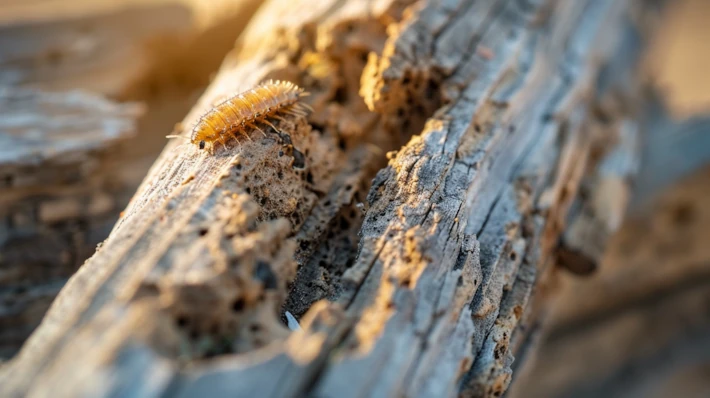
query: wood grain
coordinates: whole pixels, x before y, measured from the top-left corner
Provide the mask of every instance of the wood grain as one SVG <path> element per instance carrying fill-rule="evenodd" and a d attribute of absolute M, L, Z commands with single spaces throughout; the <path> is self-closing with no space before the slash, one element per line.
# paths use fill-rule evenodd
<path fill-rule="evenodd" d="M 609 1 L 550 2 L 484 1 L 318 1 L 268 1 L 252 20 L 205 94 L 182 123 L 188 127 L 218 99 L 269 78 L 290 80 L 313 93 L 308 102 L 315 110 L 307 122 L 280 123 L 281 134 L 253 135 L 250 140 L 211 155 L 183 142 L 168 143 L 107 240 L 62 290 L 45 319 L 17 357 L 1 371 L 0 382 L 9 395 L 107 395 L 124 392 L 146 395 L 361 396 L 500 396 L 510 384 L 513 358 L 526 344 L 530 329 L 541 320 L 553 274 L 552 254 L 592 152 L 601 141 L 612 147 L 613 137 L 589 134 L 582 126 L 592 117 L 597 80 L 617 48 L 607 36 L 630 24 L 625 3 Z M 300 317 L 302 330 L 290 333 L 280 320 L 283 308 Z"/>

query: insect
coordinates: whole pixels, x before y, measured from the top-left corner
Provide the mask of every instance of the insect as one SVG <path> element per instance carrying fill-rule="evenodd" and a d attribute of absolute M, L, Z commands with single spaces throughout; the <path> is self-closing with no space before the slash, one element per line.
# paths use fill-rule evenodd
<path fill-rule="evenodd" d="M 217 143 L 226 148 L 226 143 L 231 139 L 239 140 L 238 136 L 244 136 L 249 140 L 248 129 L 258 130 L 265 136 L 267 135 L 261 127 L 268 126 L 278 132 L 279 130 L 271 121 L 276 120 L 284 121 L 283 116 L 289 115 L 304 117 L 312 108 L 299 100 L 309 94 L 295 84 L 287 81 L 270 80 L 253 88 L 228 98 L 217 104 L 198 120 L 192 130 L 189 141 L 202 149 L 206 149 L 212 154 Z M 168 136 L 169 139 L 177 136 Z"/>

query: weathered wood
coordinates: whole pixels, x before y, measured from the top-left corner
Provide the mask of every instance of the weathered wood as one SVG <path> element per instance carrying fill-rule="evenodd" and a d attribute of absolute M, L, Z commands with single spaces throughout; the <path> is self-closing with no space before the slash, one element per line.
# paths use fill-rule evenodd
<path fill-rule="evenodd" d="M 708 390 L 708 379 L 704 368 L 710 358 L 707 307 L 710 277 L 707 223 L 710 215 L 710 170 L 706 167 L 690 178 L 678 180 L 699 165 L 708 162 L 708 111 L 702 96 L 708 80 L 692 78 L 689 70 L 707 68 L 709 63 L 694 50 L 702 46 L 709 30 L 700 15 L 705 15 L 708 4 L 702 1 L 688 0 L 669 4 L 660 15 L 649 14 L 637 19 L 656 25 L 649 56 L 644 57 L 642 78 L 628 79 L 632 86 L 644 81 L 643 91 L 656 93 L 635 102 L 622 101 L 621 109 L 632 105 L 638 109 L 637 128 L 627 120 L 620 125 L 643 132 L 631 150 L 613 151 L 588 172 L 582 187 L 588 194 L 580 196 L 577 214 L 562 240 L 563 245 L 596 249 L 570 251 L 578 264 L 600 265 L 594 274 L 584 278 L 561 274 L 559 292 L 551 308 L 551 319 L 545 326 L 544 339 L 538 344 L 536 360 L 526 361 L 525 372 L 517 372 L 517 379 L 509 393 L 511 397 L 544 396 L 556 397 L 705 396 Z M 623 203 L 628 202 L 630 211 L 619 231 L 610 236 L 608 227 Z M 618 115 L 611 113 L 606 126 L 618 125 Z M 630 183 L 623 176 L 629 172 L 640 174 Z M 596 231 L 592 234 L 569 234 L 575 231 Z"/>
<path fill-rule="evenodd" d="M 63 151 L 63 144 L 77 145 L 72 157 L 88 159 L 85 165 L 61 167 L 36 159 L 38 164 L 26 170 L 21 177 L 12 172 L 0 176 L 7 181 L 20 179 L 41 189 L 28 200 L 18 202 L 17 191 L 0 188 L 0 200 L 5 210 L 13 212 L 11 232 L 0 240 L 1 266 L 8 269 L 3 278 L 3 298 L 12 308 L 0 315 L 3 336 L 0 358 L 11 357 L 39 322 L 62 285 L 106 237 L 165 143 L 164 135 L 190 108 L 260 2 L 255 0 L 197 2 L 193 1 L 145 1 L 121 0 L 96 2 L 79 0 L 61 1 L 41 0 L 29 2 L 0 1 L 0 86 L 10 90 L 31 88 L 54 93 L 80 89 L 122 100 L 143 102 L 148 110 L 137 119 L 137 134 L 127 134 L 118 142 L 104 135 L 93 136 L 62 134 L 62 140 L 38 139 L 25 149 L 29 140 L 12 141 L 3 148 L 14 155 L 30 149 L 39 153 Z M 53 134 L 40 123 L 43 119 L 55 120 L 57 115 L 49 115 L 39 107 L 28 106 L 19 110 L 23 116 L 35 121 L 38 134 Z M 73 116 L 76 125 L 97 123 L 87 109 Z M 92 138 L 109 146 L 98 158 L 90 145 Z M 62 214 L 52 220 L 39 220 L 49 212 Z M 14 104 L 2 113 L 19 109 Z M 31 192 L 24 191 L 20 194 L 26 199 Z M 88 118 L 82 123 L 78 115 L 84 115 Z M 71 94 L 66 100 L 82 96 Z M 92 200 L 79 200 L 81 195 Z"/>
<path fill-rule="evenodd" d="M 554 306 L 553 319 L 534 365 L 513 385 L 512 396 L 650 396 L 659 397 L 677 394 L 688 396 L 703 396 L 707 388 L 707 378 L 702 370 L 710 357 L 710 323 L 707 316 L 707 305 L 710 294 L 710 250 L 706 225 L 710 220 L 710 169 L 706 168 L 694 176 L 656 198 L 645 211 L 636 210 L 611 240 L 601 268 L 594 276 L 586 278 L 565 278 Z M 561 368 L 557 363 L 567 364 Z"/>
<path fill-rule="evenodd" d="M 39 322 L 43 313 L 67 277 L 75 271 L 77 262 L 88 254 L 83 243 L 88 239 L 84 230 L 110 229 L 120 196 L 126 188 L 112 179 L 111 166 L 120 147 L 136 134 L 136 119 L 143 111 L 138 104 L 117 104 L 100 97 L 83 92 L 50 93 L 33 90 L 6 88 L 0 90 L 0 174 L 2 182 L 0 201 L 0 277 L 2 298 L 0 306 L 0 356 L 7 357 L 16 351 L 24 339 Z"/>
<path fill-rule="evenodd" d="M 613 32 L 627 24 L 625 3 L 592 0 L 543 4 L 501 0 L 415 3 L 394 0 L 305 2 L 269 1 L 254 18 L 207 92 L 182 124 L 188 127 L 217 99 L 268 78 L 290 79 L 313 93 L 308 102 L 316 110 L 307 118 L 280 122 L 281 133 L 255 134 L 211 155 L 178 140 L 168 145 L 104 244 L 63 289 L 40 327 L 0 377 L 7 394 L 105 395 L 126 391 L 148 395 L 371 396 L 499 396 L 510 382 L 512 356 L 539 313 L 529 300 L 543 308 L 545 297 L 531 292 L 551 277 L 550 259 L 595 143 L 580 126 L 590 112 L 595 82 L 614 50 Z M 278 321 L 281 306 L 302 317 L 302 331 L 291 333 Z M 365 205 L 359 203 L 374 173 L 402 141 L 408 141 L 374 177 Z"/>

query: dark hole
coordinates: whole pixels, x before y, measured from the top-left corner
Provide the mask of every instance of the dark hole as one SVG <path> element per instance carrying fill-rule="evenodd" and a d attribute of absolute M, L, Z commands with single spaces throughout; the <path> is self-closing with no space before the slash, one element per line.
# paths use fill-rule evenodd
<path fill-rule="evenodd" d="M 430 80 L 429 80 L 427 84 L 425 98 L 429 99 L 433 99 L 434 95 L 436 91 L 437 87 L 434 81 Z"/>
<path fill-rule="evenodd" d="M 347 100 L 347 92 L 345 87 L 344 86 L 340 86 L 336 91 L 333 99 L 334 101 L 342 104 L 346 102 Z"/>
<path fill-rule="evenodd" d="M 293 151 L 293 156 L 294 160 L 293 165 L 294 168 L 301 168 L 301 169 L 305 167 L 305 158 L 303 154 L 301 152 L 294 148 Z"/>
<path fill-rule="evenodd" d="M 189 322 L 189 321 L 188 317 L 184 315 L 181 315 L 176 318 L 176 322 L 179 327 L 185 327 Z"/>
<path fill-rule="evenodd" d="M 234 303 L 233 301 L 232 307 L 233 311 L 238 312 L 242 311 L 244 309 L 245 305 L 246 304 L 244 299 L 240 297 L 240 298 L 235 299 Z"/>
<path fill-rule="evenodd" d="M 268 263 L 261 261 L 257 261 L 256 266 L 254 272 L 254 277 L 262 282 L 265 289 L 275 289 L 277 286 L 277 279 L 270 266 Z"/>
<path fill-rule="evenodd" d="M 206 228 L 201 228 L 198 233 L 199 233 L 200 236 L 204 236 L 208 233 L 208 229 Z"/>

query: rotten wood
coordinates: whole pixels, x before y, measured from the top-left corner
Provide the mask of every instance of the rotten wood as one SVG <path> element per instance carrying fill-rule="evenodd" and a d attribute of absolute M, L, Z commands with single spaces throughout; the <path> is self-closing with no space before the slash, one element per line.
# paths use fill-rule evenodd
<path fill-rule="evenodd" d="M 710 357 L 710 323 L 705 315 L 710 294 L 710 247 L 706 244 L 708 237 L 706 226 L 710 218 L 710 171 L 707 167 L 654 200 L 645 211 L 636 210 L 611 240 L 602 265 L 593 277 L 564 277 L 544 339 L 539 343 L 537 361 L 523 374 L 519 375 L 510 392 L 513 397 L 542 396 L 558 397 L 573 396 L 669 396 L 674 395 L 703 396 L 707 388 L 707 378 L 701 370 Z M 565 362 L 564 368 L 556 365 Z"/>
<path fill-rule="evenodd" d="M 136 103 L 117 104 L 99 96 L 80 91 L 52 93 L 26 89 L 0 88 L 0 174 L 2 181 L 0 200 L 0 278 L 2 302 L 0 308 L 0 356 L 7 357 L 14 353 L 36 325 L 67 277 L 75 271 L 77 263 L 88 255 L 85 241 L 96 240 L 86 231 L 110 230 L 125 187 L 112 179 L 112 162 L 116 161 L 115 151 L 136 135 L 136 120 L 144 109 Z"/>
<path fill-rule="evenodd" d="M 313 93 L 307 102 L 316 110 L 307 118 L 280 122 L 281 133 L 258 134 L 211 155 L 181 141 L 169 143 L 106 241 L 66 285 L 40 326 L 13 361 L 0 371 L 0 383 L 8 395 L 108 395 L 120 392 L 146 395 L 361 396 L 500 396 L 511 381 L 511 364 L 544 310 L 546 282 L 552 277 L 552 254 L 596 143 L 614 143 L 613 137 L 590 137 L 581 127 L 591 110 L 595 82 L 615 51 L 614 31 L 629 24 L 626 2 L 592 1 L 542 3 L 495 0 L 447 3 L 386 0 L 304 2 L 268 1 L 254 18 L 205 94 L 182 123 L 186 130 L 215 100 L 270 78 L 291 80 Z M 302 330 L 290 333 L 280 320 L 283 309 L 300 317 Z"/>
<path fill-rule="evenodd" d="M 0 242 L 4 310 L 0 312 L 0 358 L 11 358 L 40 321 L 61 287 L 83 262 L 94 253 L 97 244 L 105 239 L 165 143 L 164 135 L 192 106 L 260 1 L 254 0 L 200 2 L 185 0 L 148 1 L 118 0 L 97 2 L 40 0 L 31 2 L 0 2 L 0 87 L 26 109 L 19 109 L 15 104 L 2 110 L 4 115 L 27 118 L 27 123 L 8 136 L 4 125 L 2 134 L 9 140 L 3 149 L 19 156 L 28 151 L 37 152 L 34 166 L 28 167 L 21 158 L 6 159 L 0 195 L 3 205 L 3 224 Z M 83 94 L 68 94 L 75 89 L 126 102 L 140 101 L 148 111 L 139 116 L 136 125 L 118 141 L 102 133 L 88 138 L 86 128 L 99 122 L 89 113 L 94 107 L 80 105 Z M 27 89 L 59 94 L 35 94 L 54 104 L 66 101 L 80 101 L 70 110 L 77 113 L 70 123 L 80 126 L 75 135 L 46 126 L 42 121 L 56 123 L 61 115 L 54 109 L 45 112 L 42 101 L 30 101 Z M 42 153 L 65 153 L 65 145 L 75 145 L 71 156 L 86 162 L 63 168 L 47 161 Z M 19 131 L 32 125 L 38 139 L 18 140 Z M 21 191 L 14 189 L 18 179 L 38 189 Z M 94 145 L 105 146 L 97 156 Z"/>

